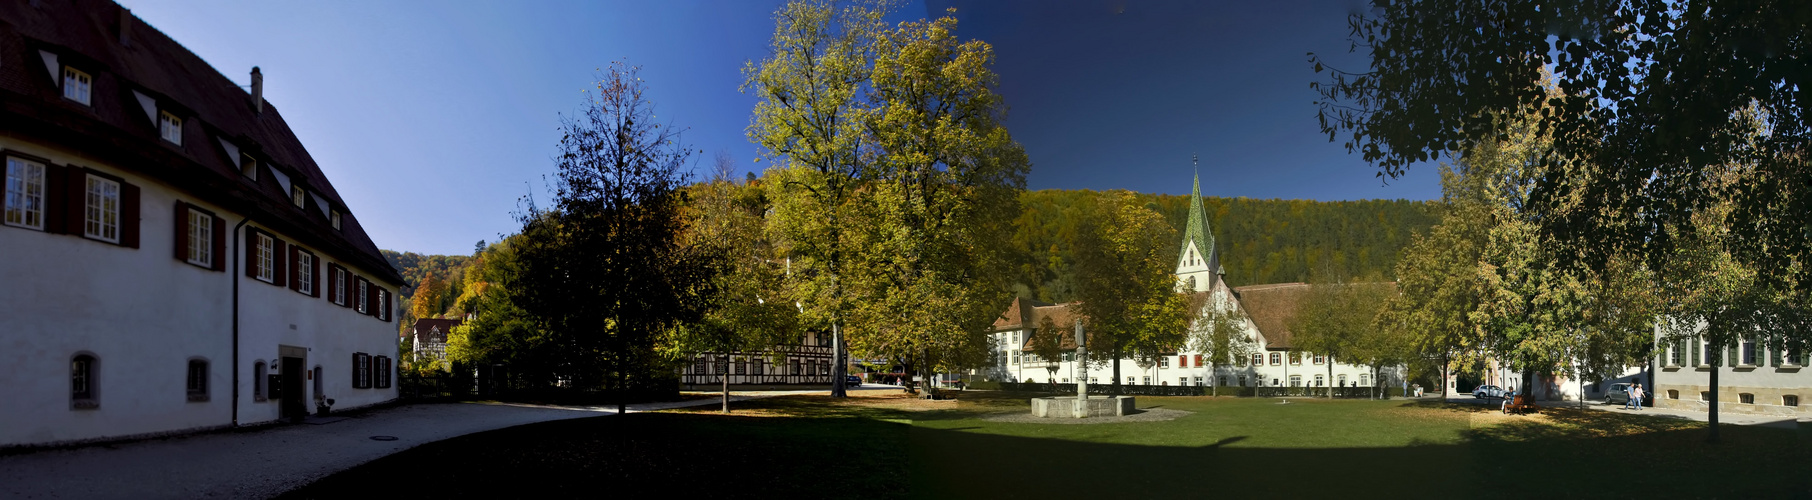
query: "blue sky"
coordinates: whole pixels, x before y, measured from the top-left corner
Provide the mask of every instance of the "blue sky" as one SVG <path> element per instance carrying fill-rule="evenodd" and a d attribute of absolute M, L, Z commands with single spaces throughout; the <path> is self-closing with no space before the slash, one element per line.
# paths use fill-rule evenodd
<path fill-rule="evenodd" d="M 601 68 L 618 59 L 639 65 L 660 119 L 688 129 L 684 140 L 705 151 L 698 170 L 719 150 L 729 151 L 744 170 L 760 166 L 745 133 L 754 99 L 738 91 L 743 63 L 765 57 L 776 1 L 295 2 L 198 0 L 119 0 L 139 16 L 244 85 L 254 64 L 265 73 L 266 98 L 279 108 L 379 247 L 425 253 L 470 254 L 474 243 L 514 231 L 518 199 L 531 193 L 545 200 L 560 114 L 574 112 Z M 1382 186 L 1371 168 L 1317 131 L 1304 52 L 1345 52 L 1345 18 L 1354 2 L 1139 2 L 1129 1 L 985 2 L 931 0 L 905 5 L 902 18 L 958 6 L 959 34 L 994 44 L 1002 91 L 1011 109 L 1006 125 L 1034 161 L 1028 188 L 1109 188 L 1187 194 L 1191 152 L 1201 153 L 1204 195 L 1264 198 L 1354 199 L 1439 197 L 1438 180 L 1431 168 L 1413 168 L 1409 176 Z"/>

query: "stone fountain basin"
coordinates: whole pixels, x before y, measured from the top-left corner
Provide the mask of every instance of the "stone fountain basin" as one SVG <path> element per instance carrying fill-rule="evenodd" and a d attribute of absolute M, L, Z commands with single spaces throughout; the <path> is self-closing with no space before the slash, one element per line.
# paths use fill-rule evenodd
<path fill-rule="evenodd" d="M 1087 397 L 1086 403 L 1088 411 L 1087 415 L 1091 417 L 1112 416 L 1125 416 L 1135 412 L 1134 396 L 1098 396 L 1092 395 Z M 1077 398 L 1073 396 L 1056 396 L 1031 399 L 1032 413 L 1035 417 L 1048 418 L 1073 418 Z"/>

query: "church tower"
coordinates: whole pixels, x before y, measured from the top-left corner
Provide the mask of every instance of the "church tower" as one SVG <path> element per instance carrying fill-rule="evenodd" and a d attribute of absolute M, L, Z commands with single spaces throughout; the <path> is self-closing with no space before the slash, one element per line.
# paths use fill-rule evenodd
<path fill-rule="evenodd" d="M 1215 238 L 1210 228 L 1200 192 L 1199 172 L 1195 177 L 1184 235 L 1176 272 L 1180 288 L 1188 287 L 1192 291 L 1200 292 L 1212 290 L 1222 272 L 1215 243 Z"/>

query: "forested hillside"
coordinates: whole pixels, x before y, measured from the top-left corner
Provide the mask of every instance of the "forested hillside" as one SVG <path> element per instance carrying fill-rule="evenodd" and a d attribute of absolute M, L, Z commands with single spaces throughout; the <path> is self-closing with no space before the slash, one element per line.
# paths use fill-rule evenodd
<path fill-rule="evenodd" d="M 1425 230 L 1435 222 L 1432 202 L 1402 200 L 1322 201 L 1204 197 L 1204 203 L 1230 286 L 1307 280 L 1312 269 L 1324 262 L 1331 262 L 1335 271 L 1351 276 L 1375 275 L 1389 280 L 1399 252 L 1413 231 Z M 1100 193 L 1092 190 L 1042 190 L 1025 192 L 1021 198 L 1023 208 L 1013 240 L 1019 255 L 1017 293 L 1043 301 L 1061 302 L 1074 298 L 1069 269 L 1071 258 L 1066 241 L 1073 241 L 1081 212 L 1092 207 Z M 1186 195 L 1137 194 L 1148 207 L 1162 214 L 1181 233 L 1186 220 L 1189 201 Z M 1154 242 L 1173 255 L 1180 250 L 1180 241 Z"/>
<path fill-rule="evenodd" d="M 427 283 L 433 294 L 422 306 L 423 310 L 434 311 L 429 315 L 437 315 L 449 308 L 458 294 L 458 287 L 464 277 L 464 270 L 470 263 L 472 257 L 461 255 L 424 255 L 411 252 L 399 252 L 392 250 L 380 250 L 389 263 L 399 271 L 408 284 L 397 291 L 398 304 L 399 332 L 407 332 L 417 318 L 415 295 L 431 274 L 435 279 Z"/>
<path fill-rule="evenodd" d="M 1203 202 L 1222 256 L 1227 280 L 1232 286 L 1309 280 L 1310 271 L 1322 262 L 1333 262 L 1333 269 L 1350 276 L 1373 276 L 1390 279 L 1399 252 L 1413 231 L 1425 230 L 1435 222 L 1432 203 L 1406 200 L 1321 201 L 1206 197 Z M 1041 301 L 1060 302 L 1073 300 L 1070 242 L 1075 240 L 1081 213 L 1093 207 L 1101 192 L 1089 190 L 1042 190 L 1024 192 L 1013 238 L 1017 294 Z M 460 255 L 430 255 L 382 250 L 385 256 L 411 284 L 398 292 L 404 332 L 414 319 L 416 290 L 431 272 L 436 278 L 434 294 L 419 308 L 437 314 L 451 307 L 471 257 Z M 1146 206 L 1164 215 L 1180 234 L 1187 219 L 1188 195 L 1136 194 Z M 1152 242 L 1174 258 L 1181 241 Z"/>

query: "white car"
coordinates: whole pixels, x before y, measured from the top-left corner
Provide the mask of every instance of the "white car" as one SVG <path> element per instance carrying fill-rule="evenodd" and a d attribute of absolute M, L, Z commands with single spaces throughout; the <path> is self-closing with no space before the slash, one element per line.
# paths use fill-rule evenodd
<path fill-rule="evenodd" d="M 1491 385 L 1482 385 L 1475 388 L 1472 395 L 1476 398 L 1496 398 L 1505 396 L 1505 390 L 1497 386 Z"/>

